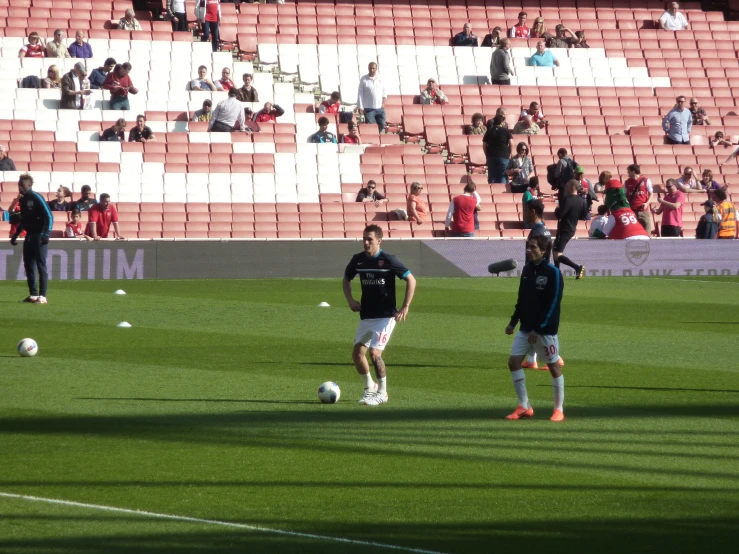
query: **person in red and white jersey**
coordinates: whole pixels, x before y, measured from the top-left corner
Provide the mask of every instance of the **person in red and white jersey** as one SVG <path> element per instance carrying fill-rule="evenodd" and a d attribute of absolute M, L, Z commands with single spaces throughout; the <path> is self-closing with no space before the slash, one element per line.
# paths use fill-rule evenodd
<path fill-rule="evenodd" d="M 65 238 L 75 238 L 84 239 L 88 241 L 93 239 L 85 233 L 86 224 L 82 223 L 81 211 L 76 210 L 71 213 L 72 220 L 67 223 L 64 234 Z"/>
<path fill-rule="evenodd" d="M 337 114 L 340 110 L 341 106 L 340 101 L 340 94 L 337 90 L 331 93 L 330 98 L 321 102 L 318 108 L 318 112 L 325 114 Z"/>
<path fill-rule="evenodd" d="M 531 102 L 529 108 L 522 110 L 519 120 L 520 121 L 524 120 L 527 115 L 532 116 L 533 122 L 540 126 L 544 126 L 548 125 L 548 121 L 541 108 L 538 102 L 533 101 L 535 102 Z"/>
<path fill-rule="evenodd" d="M 475 194 L 476 192 L 476 186 L 472 183 L 468 183 L 464 188 L 463 194 L 454 198 L 450 204 L 445 221 L 445 227 L 452 237 L 474 237 L 475 226 L 474 217 L 475 213 L 478 209 L 479 201 Z"/>
<path fill-rule="evenodd" d="M 521 11 L 518 15 L 518 20 L 517 24 L 512 27 L 509 31 L 509 38 L 529 38 L 530 34 L 530 29 L 526 26 L 527 12 Z"/>
<path fill-rule="evenodd" d="M 611 212 L 608 220 L 601 230 L 595 231 L 593 238 L 603 238 L 604 236 L 610 239 L 643 240 L 649 240 L 649 235 L 639 222 L 634 212 L 629 205 L 622 183 L 616 179 L 610 179 L 606 185 L 606 199 L 605 203 Z"/>
<path fill-rule="evenodd" d="M 198 12 L 198 18 L 202 23 L 202 30 L 203 32 L 201 42 L 208 42 L 212 36 L 212 48 L 214 52 L 219 51 L 219 24 L 221 17 L 220 0 L 198 0 L 196 12 Z"/>
<path fill-rule="evenodd" d="M 649 205 L 652 197 L 653 189 L 651 180 L 641 174 L 640 166 L 636 164 L 630 164 L 627 169 L 629 177 L 624 184 L 626 197 L 638 220 L 648 233 L 651 233 L 653 226 L 652 221 L 652 217 Z"/>

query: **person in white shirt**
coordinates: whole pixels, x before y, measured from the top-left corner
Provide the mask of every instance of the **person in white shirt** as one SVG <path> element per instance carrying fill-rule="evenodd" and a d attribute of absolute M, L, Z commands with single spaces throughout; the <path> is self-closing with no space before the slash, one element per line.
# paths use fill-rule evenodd
<path fill-rule="evenodd" d="M 678 12 L 679 4 L 676 2 L 672 2 L 660 18 L 658 24 L 660 29 L 673 31 L 686 30 L 689 26 L 687 20 L 681 12 Z"/>
<path fill-rule="evenodd" d="M 589 228 L 589 238 L 595 238 L 594 234 L 596 230 L 600 230 L 602 233 L 604 227 L 608 221 L 608 208 L 604 205 L 599 205 L 598 208 L 598 216 L 597 216 L 591 220 Z"/>
<path fill-rule="evenodd" d="M 207 68 L 205 65 L 201 65 L 198 69 L 198 77 L 192 80 L 190 84 L 191 91 L 214 91 L 218 90 L 216 85 L 214 84 L 212 80 L 207 77 Z"/>
<path fill-rule="evenodd" d="M 245 118 L 243 105 L 236 97 L 238 93 L 237 89 L 233 88 L 229 92 L 227 99 L 218 103 L 212 114 L 209 127 L 209 132 L 233 132 L 238 121 L 238 129 L 245 130 Z"/>
<path fill-rule="evenodd" d="M 368 66 L 368 74 L 361 77 L 359 85 L 357 107 L 360 113 L 364 115 L 366 123 L 376 123 L 380 132 L 384 130 L 386 121 L 386 117 L 384 108 L 387 94 L 382 81 L 377 72 L 378 66 L 376 62 L 371 62 Z"/>

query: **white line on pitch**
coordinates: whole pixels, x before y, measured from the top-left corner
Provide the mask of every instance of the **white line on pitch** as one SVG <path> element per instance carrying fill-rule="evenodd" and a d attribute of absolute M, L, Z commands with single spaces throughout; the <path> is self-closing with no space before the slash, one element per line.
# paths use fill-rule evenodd
<path fill-rule="evenodd" d="M 252 531 L 285 536 L 303 538 L 363 546 L 422 554 L 446 554 L 441 552 L 368 541 L 357 540 L 277 529 L 269 528 L 248 524 L 175 515 L 101 505 L 10 493 L 0 492 L 0 497 L 58 505 L 137 515 L 155 518 L 241 529 Z"/>

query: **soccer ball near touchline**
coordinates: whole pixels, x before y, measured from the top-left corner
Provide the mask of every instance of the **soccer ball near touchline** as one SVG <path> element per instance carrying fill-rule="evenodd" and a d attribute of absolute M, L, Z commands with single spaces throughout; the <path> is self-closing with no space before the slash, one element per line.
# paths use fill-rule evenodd
<path fill-rule="evenodd" d="M 339 387 L 335 382 L 327 381 L 320 385 L 318 389 L 318 396 L 320 401 L 325 404 L 332 404 L 338 402 L 341 392 Z"/>
<path fill-rule="evenodd" d="M 23 357 L 30 357 L 35 355 L 38 351 L 38 346 L 35 340 L 28 338 L 24 338 L 18 343 L 17 348 L 19 355 Z"/>

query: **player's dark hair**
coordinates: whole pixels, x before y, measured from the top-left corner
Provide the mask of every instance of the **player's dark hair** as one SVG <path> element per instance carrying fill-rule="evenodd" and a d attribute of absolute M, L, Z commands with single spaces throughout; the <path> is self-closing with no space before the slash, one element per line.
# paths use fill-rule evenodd
<path fill-rule="evenodd" d="M 607 205 L 603 204 L 599 206 L 597 211 L 599 216 L 600 215 L 606 215 L 606 214 L 608 211 Z"/>
<path fill-rule="evenodd" d="M 542 218 L 544 213 L 544 206 L 542 201 L 538 199 L 531 199 L 524 203 L 524 206 L 533 211 L 537 216 L 537 217 Z"/>
<path fill-rule="evenodd" d="M 476 188 L 476 185 L 473 183 L 469 183 L 465 185 L 464 190 L 465 193 L 471 193 L 475 192 Z"/>
<path fill-rule="evenodd" d="M 326 117 L 320 117 L 317 122 L 319 126 L 323 126 L 326 125 L 326 127 L 329 123 L 329 119 Z"/>
<path fill-rule="evenodd" d="M 568 152 L 566 148 L 560 148 L 559 150 L 558 148 L 557 154 L 562 157 L 564 157 L 568 155 Z"/>
<path fill-rule="evenodd" d="M 34 182 L 34 181 L 31 175 L 27 173 L 23 173 L 25 174 L 20 175 L 18 183 L 20 184 L 24 182 L 28 183 L 29 182 L 30 182 L 30 186 L 33 186 Z"/>
<path fill-rule="evenodd" d="M 639 165 L 635 164 L 632 164 L 627 167 L 627 168 L 628 171 L 632 171 L 637 174 L 639 175 L 641 174 L 641 170 Z"/>
<path fill-rule="evenodd" d="M 493 126 L 495 127 L 502 126 L 505 121 L 505 117 L 501 115 L 496 115 L 493 120 Z"/>
<path fill-rule="evenodd" d="M 366 226 L 363 232 L 365 234 L 369 233 L 373 233 L 376 239 L 381 239 L 383 238 L 383 233 L 381 227 L 375 224 L 371 224 Z"/>
<path fill-rule="evenodd" d="M 232 87 L 229 91 L 228 97 L 231 98 L 238 96 L 238 90 L 234 87 Z"/>
<path fill-rule="evenodd" d="M 105 60 L 103 67 L 108 67 L 106 66 L 114 65 L 114 67 L 117 63 L 115 59 L 111 57 L 110 57 Z"/>
<path fill-rule="evenodd" d="M 373 180 L 369 180 L 367 183 L 367 185 L 373 184 L 376 185 L 376 182 Z"/>
<path fill-rule="evenodd" d="M 538 189 L 539 185 L 539 180 L 538 176 L 535 176 L 530 178 L 528 187 Z"/>
<path fill-rule="evenodd" d="M 717 189 L 712 191 L 715 198 L 721 202 L 725 201 L 727 198 L 726 190 L 725 192 L 723 189 Z"/>
<path fill-rule="evenodd" d="M 537 235 L 528 240 L 527 242 L 535 242 L 540 250 L 544 253 L 544 258 L 548 259 L 551 257 L 552 241 L 550 237 L 543 235 Z"/>
<path fill-rule="evenodd" d="M 107 193 L 102 193 L 100 196 L 100 201 L 111 198 L 109 197 L 111 196 Z"/>

